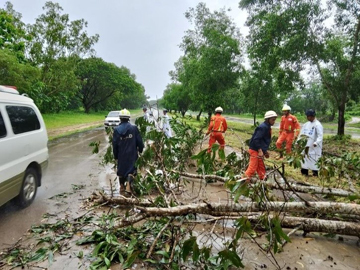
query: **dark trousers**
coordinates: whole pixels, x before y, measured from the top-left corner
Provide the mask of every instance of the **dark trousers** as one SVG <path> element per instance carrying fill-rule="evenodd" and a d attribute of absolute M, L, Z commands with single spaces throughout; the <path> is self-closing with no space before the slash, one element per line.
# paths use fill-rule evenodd
<path fill-rule="evenodd" d="M 307 169 L 301 169 L 301 174 L 307 176 L 309 175 L 309 170 Z M 316 170 L 311 171 L 313 172 L 313 176 L 317 177 L 318 175 L 318 171 Z"/>

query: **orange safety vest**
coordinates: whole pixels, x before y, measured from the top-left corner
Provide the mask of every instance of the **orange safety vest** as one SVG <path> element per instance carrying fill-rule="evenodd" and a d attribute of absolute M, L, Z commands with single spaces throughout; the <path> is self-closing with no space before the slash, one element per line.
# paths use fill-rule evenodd
<path fill-rule="evenodd" d="M 292 133 L 294 132 L 298 134 L 300 131 L 300 125 L 296 117 L 290 114 L 287 116 L 283 115 L 281 118 L 280 127 L 280 133 L 282 133 L 284 131 L 288 133 Z"/>
<path fill-rule="evenodd" d="M 224 133 L 227 129 L 227 123 L 225 118 L 219 114 L 215 114 L 217 115 L 212 116 L 210 120 L 210 123 L 208 128 L 208 132 L 220 132 Z"/>

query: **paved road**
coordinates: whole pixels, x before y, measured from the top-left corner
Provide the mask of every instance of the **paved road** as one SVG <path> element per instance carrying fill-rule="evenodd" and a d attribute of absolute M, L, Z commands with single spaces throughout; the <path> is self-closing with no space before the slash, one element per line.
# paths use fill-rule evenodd
<path fill-rule="evenodd" d="M 55 212 L 56 205 L 53 200 L 49 200 L 52 196 L 72 191 L 72 184 L 79 185 L 89 184 L 90 183 L 95 184 L 94 189 L 98 189 L 97 185 L 98 181 L 89 181 L 92 176 L 98 176 L 99 172 L 102 168 L 99 164 L 99 156 L 92 153 L 89 144 L 94 141 L 100 141 L 105 149 L 106 134 L 103 128 L 99 128 L 90 131 L 59 139 L 50 143 L 49 148 L 49 166 L 42 180 L 42 186 L 38 189 L 38 193 L 32 205 L 25 209 L 19 209 L 10 202 L 0 207 L 0 249 L 7 247 L 15 242 L 30 228 L 32 224 L 39 224 L 44 213 Z"/>

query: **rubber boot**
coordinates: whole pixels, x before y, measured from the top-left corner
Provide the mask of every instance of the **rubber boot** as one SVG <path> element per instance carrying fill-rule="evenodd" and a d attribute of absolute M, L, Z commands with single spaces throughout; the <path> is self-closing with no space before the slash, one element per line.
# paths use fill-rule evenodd
<path fill-rule="evenodd" d="M 126 192 L 131 193 L 129 194 L 133 194 L 133 190 L 132 186 L 133 188 L 134 176 L 131 174 L 129 174 L 127 178 Z"/>

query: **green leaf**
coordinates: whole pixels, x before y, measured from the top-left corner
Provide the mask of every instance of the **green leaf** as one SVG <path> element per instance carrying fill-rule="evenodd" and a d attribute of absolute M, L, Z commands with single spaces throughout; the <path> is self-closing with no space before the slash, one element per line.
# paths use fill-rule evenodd
<path fill-rule="evenodd" d="M 192 259 L 194 262 L 198 261 L 200 255 L 200 251 L 197 243 L 196 241 L 193 246 L 193 255 Z"/>
<path fill-rule="evenodd" d="M 95 248 L 93 252 L 93 254 L 95 257 L 98 256 L 102 249 L 106 246 L 107 246 L 107 244 L 104 240 L 103 242 L 100 242 Z"/>
<path fill-rule="evenodd" d="M 38 249 L 35 253 L 30 259 L 30 261 L 41 261 L 45 259 L 47 255 L 48 249 L 46 248 L 42 248 Z"/>
<path fill-rule="evenodd" d="M 234 266 L 244 268 L 244 266 L 241 259 L 235 251 L 227 250 L 227 249 L 220 252 L 219 251 L 219 256 L 224 260 L 229 260 Z"/>
<path fill-rule="evenodd" d="M 196 243 L 196 237 L 193 236 L 189 238 L 189 239 L 184 242 L 183 246 L 182 255 L 183 261 L 186 261 L 187 258 L 190 253 L 193 249 L 194 243 Z"/>
<path fill-rule="evenodd" d="M 79 251 L 77 255 L 78 258 L 82 259 L 83 257 L 83 251 Z"/>
<path fill-rule="evenodd" d="M 110 269 L 111 263 L 111 261 L 106 257 L 104 257 L 104 261 L 108 269 L 109 267 Z"/>
<path fill-rule="evenodd" d="M 131 267 L 131 266 L 134 262 L 140 253 L 140 251 L 136 251 L 134 252 L 128 257 L 123 266 L 123 268 L 127 268 Z"/>

